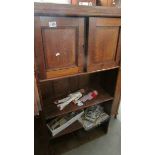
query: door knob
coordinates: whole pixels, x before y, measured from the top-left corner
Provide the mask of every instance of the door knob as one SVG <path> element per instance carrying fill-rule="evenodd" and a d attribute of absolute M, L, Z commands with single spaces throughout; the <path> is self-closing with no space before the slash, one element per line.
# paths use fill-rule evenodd
<path fill-rule="evenodd" d="M 57 51 L 56 56 L 60 56 L 60 53 L 58 52 Z"/>

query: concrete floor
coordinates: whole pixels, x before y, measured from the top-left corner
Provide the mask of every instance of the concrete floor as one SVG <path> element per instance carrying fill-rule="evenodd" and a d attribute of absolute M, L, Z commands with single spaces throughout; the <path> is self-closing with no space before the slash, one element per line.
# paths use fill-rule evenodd
<path fill-rule="evenodd" d="M 118 115 L 118 119 L 111 119 L 109 129 L 108 134 L 104 135 L 101 136 L 96 139 L 85 144 L 81 145 L 78 147 L 70 151 L 63 154 L 64 155 L 121 155 L 121 126 L 120 115 Z"/>

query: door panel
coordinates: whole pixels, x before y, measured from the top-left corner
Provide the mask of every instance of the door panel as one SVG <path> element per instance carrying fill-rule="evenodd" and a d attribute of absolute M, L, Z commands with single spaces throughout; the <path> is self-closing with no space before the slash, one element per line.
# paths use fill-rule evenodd
<path fill-rule="evenodd" d="M 113 67 L 117 66 L 119 61 L 117 60 L 119 59 L 118 55 L 120 48 L 118 48 L 118 44 L 120 46 L 118 43 L 120 31 L 120 19 L 110 18 L 99 18 L 91 17 L 89 20 L 89 32 L 88 51 L 88 61 L 87 70 L 90 71 L 99 70 Z M 90 37 L 90 36 L 94 36 L 95 37 Z"/>
<path fill-rule="evenodd" d="M 84 19 L 82 18 L 64 17 L 35 17 L 35 36 L 37 36 L 35 40 L 35 47 L 36 55 L 38 58 L 36 59 L 39 66 L 39 75 L 41 79 L 52 78 L 68 75 L 73 74 L 80 72 L 83 72 L 83 67 L 84 51 L 83 47 L 84 43 Z M 38 47 L 38 43 L 39 45 L 40 43 L 39 48 Z M 53 25 L 50 24 L 52 23 Z"/>
<path fill-rule="evenodd" d="M 66 29 L 44 29 L 42 30 L 43 38 L 44 53 L 45 55 L 46 68 L 47 70 L 54 69 L 60 69 L 66 67 L 70 67 L 75 66 L 76 62 L 76 29 L 74 28 L 70 28 Z"/>
<path fill-rule="evenodd" d="M 95 54 L 94 57 L 94 62 L 99 63 L 101 63 L 105 61 L 110 61 L 115 59 L 115 52 L 117 47 L 117 43 L 119 28 L 117 27 L 113 27 L 115 28 L 111 27 L 110 28 L 108 27 L 101 27 L 96 30 L 96 37 L 97 43 L 96 41 L 96 46 L 94 54 Z"/>

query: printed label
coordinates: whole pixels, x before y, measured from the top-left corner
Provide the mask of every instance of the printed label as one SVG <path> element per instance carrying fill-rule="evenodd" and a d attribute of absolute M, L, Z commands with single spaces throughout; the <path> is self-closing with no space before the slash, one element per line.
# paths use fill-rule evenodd
<path fill-rule="evenodd" d="M 49 22 L 49 27 L 57 27 L 56 21 L 51 21 L 53 22 Z"/>

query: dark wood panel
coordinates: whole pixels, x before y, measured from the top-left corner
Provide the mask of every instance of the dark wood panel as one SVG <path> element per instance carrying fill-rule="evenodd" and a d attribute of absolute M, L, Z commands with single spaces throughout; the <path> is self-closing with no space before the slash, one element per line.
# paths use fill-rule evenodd
<path fill-rule="evenodd" d="M 120 19 L 118 18 L 100 18 L 93 17 L 89 18 L 89 31 L 88 38 L 89 36 L 88 43 L 88 53 L 87 70 L 90 71 L 98 70 L 112 67 L 117 66 L 120 58 L 118 57 L 120 56 L 118 52 L 120 51 L 118 51 L 120 44 L 119 40 L 120 26 Z"/>
<path fill-rule="evenodd" d="M 103 26 L 105 27 L 100 27 L 96 29 L 96 43 L 95 50 L 93 57 L 93 62 L 96 63 L 102 63 L 106 61 L 110 61 L 115 59 L 115 55 L 117 46 L 117 42 L 119 30 L 119 27 L 107 27 Z"/>
<path fill-rule="evenodd" d="M 119 38 L 118 45 L 116 58 L 116 62 L 119 66 L 121 63 L 121 29 L 120 27 L 120 31 Z"/>
<path fill-rule="evenodd" d="M 38 71 L 40 78 L 40 79 L 44 79 L 60 77 L 63 76 L 76 74 L 80 72 L 83 72 L 84 66 L 84 18 L 66 17 L 46 17 L 40 16 L 42 17 L 36 17 L 35 24 L 36 31 L 35 32 L 35 49 L 37 58 L 36 58 L 38 66 Z M 53 27 L 49 27 L 51 22 L 55 24 L 55 26 Z"/>
<path fill-rule="evenodd" d="M 52 95 L 51 93 L 51 97 L 58 97 L 61 96 L 65 95 L 70 92 L 70 88 L 69 85 L 70 87 L 68 79 L 61 79 L 63 80 L 59 80 L 53 81 L 53 83 L 54 95 L 52 96 Z"/>
<path fill-rule="evenodd" d="M 121 19 L 119 18 L 96 18 L 96 26 L 104 26 L 102 25 L 107 26 L 120 26 Z"/>
<path fill-rule="evenodd" d="M 115 70 L 111 70 L 103 72 L 102 71 L 102 75 L 100 75 L 100 77 L 102 80 L 101 81 L 101 85 L 106 91 L 107 92 L 112 96 L 114 96 L 116 85 L 117 78 L 118 74 L 118 70 L 120 69 L 113 69 Z"/>
<path fill-rule="evenodd" d="M 49 143 L 50 139 L 51 139 L 49 135 L 49 131 L 45 123 L 42 122 L 46 121 L 44 119 L 44 115 L 41 113 L 38 117 L 34 117 L 34 155 L 50 155 L 49 152 L 52 154 L 54 153 L 53 146 L 50 146 L 49 148 Z"/>
<path fill-rule="evenodd" d="M 55 69 L 59 69 L 67 67 L 72 67 L 76 65 L 76 28 L 67 28 L 63 29 L 43 29 L 42 31 L 43 37 L 44 51 L 45 55 L 46 69 L 48 70 Z"/>
<path fill-rule="evenodd" d="M 93 7 L 82 6 L 78 6 L 58 4 L 42 3 L 34 3 L 34 14 L 37 15 L 47 15 L 64 16 L 97 16 L 114 17 L 120 17 L 121 15 L 121 10 L 120 8 L 110 7 L 97 6 Z"/>
<path fill-rule="evenodd" d="M 35 61 L 35 63 L 37 67 L 37 71 L 38 73 L 39 79 L 44 79 L 46 76 L 45 67 L 45 63 L 44 59 L 40 59 L 40 58 L 44 58 L 43 48 L 42 43 L 42 38 L 40 26 L 40 18 L 38 17 L 34 17 L 34 35 L 35 33 L 34 38 L 34 42 L 35 58 L 36 63 Z"/>
<path fill-rule="evenodd" d="M 120 105 L 121 93 L 121 69 L 119 69 L 118 76 L 117 77 L 117 81 L 116 85 L 114 98 L 112 108 L 111 115 L 115 117 L 116 117 L 118 113 L 119 103 Z"/>
<path fill-rule="evenodd" d="M 66 78 L 55 80 L 45 82 L 41 83 L 40 84 L 42 92 L 43 98 L 43 99 L 52 98 L 57 98 L 59 97 L 68 95 L 68 94 L 78 90 L 82 88 L 87 86 L 89 83 L 89 75 L 82 75 L 84 76 L 80 76 L 74 77 Z"/>
<path fill-rule="evenodd" d="M 77 20 L 81 18 L 67 17 L 68 18 L 64 17 L 61 17 L 57 18 L 59 17 L 49 16 L 51 17 L 47 16 L 40 16 L 40 22 L 42 27 L 49 27 L 49 21 L 55 21 L 56 23 L 56 27 L 68 27 L 72 26 L 73 27 L 77 27 L 79 24 L 79 20 Z"/>
<path fill-rule="evenodd" d="M 73 77 L 87 75 L 92 74 L 104 71 L 116 69 L 120 67 L 119 65 L 112 65 L 105 68 L 101 69 L 96 68 L 96 69 L 92 69 L 92 71 L 85 72 L 81 73 L 76 73 L 72 75 L 73 74 L 67 75 L 63 75 L 59 77 L 52 78 L 41 80 L 40 81 L 41 83 L 45 83 L 45 82 L 57 80 L 65 78 L 70 78 L 68 77 L 72 78 Z M 95 68 L 95 66 L 93 67 L 94 68 Z"/>
<path fill-rule="evenodd" d="M 46 79 L 58 78 L 61 77 L 70 75 L 70 76 L 78 73 L 79 72 L 79 68 L 77 67 L 68 67 L 70 68 L 66 68 L 55 70 L 51 70 L 46 72 Z"/>

